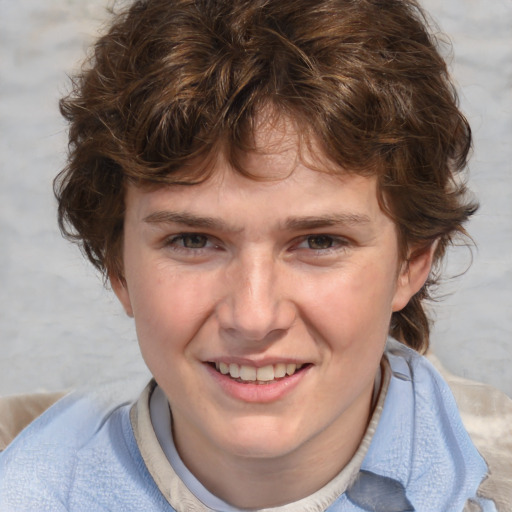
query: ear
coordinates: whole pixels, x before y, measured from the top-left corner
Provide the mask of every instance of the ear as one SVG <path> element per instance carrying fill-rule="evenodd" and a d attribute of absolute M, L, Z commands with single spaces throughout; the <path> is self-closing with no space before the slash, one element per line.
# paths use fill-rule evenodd
<path fill-rule="evenodd" d="M 437 246 L 437 242 L 433 242 L 429 247 L 419 250 L 411 250 L 408 259 L 403 264 L 397 279 L 397 285 L 393 299 L 392 306 L 393 312 L 399 311 L 407 305 L 412 296 L 416 294 L 424 285 L 429 275 L 432 265 L 434 253 Z"/>
<path fill-rule="evenodd" d="M 119 276 L 109 275 L 109 280 L 112 288 L 118 299 L 122 305 L 126 313 L 129 317 L 133 318 L 133 311 L 130 298 L 129 293 L 125 279 Z"/>

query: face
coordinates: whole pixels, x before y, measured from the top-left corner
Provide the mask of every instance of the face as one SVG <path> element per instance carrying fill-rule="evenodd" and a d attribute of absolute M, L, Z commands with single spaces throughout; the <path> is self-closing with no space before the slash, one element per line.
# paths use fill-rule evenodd
<path fill-rule="evenodd" d="M 375 178 L 344 174 L 336 176 L 310 169 L 298 156 L 293 137 L 268 130 L 265 134 L 266 154 L 249 154 L 246 164 L 250 170 L 273 179 L 259 182 L 237 174 L 220 158 L 212 178 L 200 185 L 171 187 L 150 191 L 132 187 L 127 191 L 124 242 L 124 283 L 114 280 L 113 287 L 128 313 L 134 317 L 142 354 L 151 372 L 168 397 L 173 414 L 175 439 L 182 457 L 193 467 L 194 453 L 201 453 L 202 464 L 210 456 L 290 460 L 298 454 L 331 455 L 335 438 L 355 449 L 367 424 L 375 375 L 383 352 L 392 312 L 403 307 L 421 286 L 428 272 L 428 262 L 400 265 L 395 225 L 379 208 Z"/>

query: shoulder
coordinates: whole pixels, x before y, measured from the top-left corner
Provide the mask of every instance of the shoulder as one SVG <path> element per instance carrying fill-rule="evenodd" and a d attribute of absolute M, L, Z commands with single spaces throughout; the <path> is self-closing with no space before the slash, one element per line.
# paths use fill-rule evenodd
<path fill-rule="evenodd" d="M 379 424 L 363 468 L 400 483 L 416 510 L 456 510 L 461 510 L 469 499 L 477 499 L 479 488 L 488 475 L 488 467 L 471 440 L 461 420 L 457 406 L 449 386 L 429 361 L 425 357 L 391 339 L 386 348 L 386 354 L 391 370 L 388 390 Z"/>
<path fill-rule="evenodd" d="M 433 354 L 428 354 L 428 358 L 440 373 L 452 391 L 460 413 L 462 421 L 474 444 L 488 465 L 489 471 L 489 476 L 483 483 L 479 491 L 480 495 L 493 499 L 496 503 L 498 510 L 512 510 L 512 399 L 500 391 L 489 385 L 455 376 L 448 371 Z"/>
<path fill-rule="evenodd" d="M 71 394 L 60 400 L 32 423 L 14 440 L 0 456 L 0 510 L 19 510 L 133 510 L 133 506 L 151 510 L 151 499 L 152 481 L 146 470 L 135 442 L 129 416 L 131 404 L 116 402 L 116 395 L 107 388 L 93 392 Z"/>

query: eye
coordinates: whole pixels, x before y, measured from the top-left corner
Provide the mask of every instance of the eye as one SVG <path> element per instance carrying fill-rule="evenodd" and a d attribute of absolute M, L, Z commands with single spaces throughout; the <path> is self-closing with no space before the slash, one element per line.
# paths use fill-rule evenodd
<path fill-rule="evenodd" d="M 187 248 L 194 249 L 204 248 L 208 241 L 207 237 L 200 234 L 196 234 L 192 233 L 194 234 L 189 234 L 181 235 L 181 242 L 183 246 Z"/>
<path fill-rule="evenodd" d="M 307 237 L 305 241 L 309 249 L 318 250 L 323 250 L 332 248 L 336 244 L 336 240 L 331 236 L 325 235 L 319 234 L 321 235 L 312 235 Z"/>
<path fill-rule="evenodd" d="M 301 258 L 328 258 L 339 257 L 352 245 L 351 241 L 343 237 L 320 233 L 318 234 L 312 234 L 301 237 L 297 243 L 293 245 L 293 250 L 298 252 Z"/>
<path fill-rule="evenodd" d="M 205 248 L 209 245 L 211 245 L 211 243 L 208 236 L 202 234 L 196 233 L 185 233 L 173 237 L 168 243 L 170 246 L 174 246 L 178 248 L 191 249 L 201 249 Z"/>

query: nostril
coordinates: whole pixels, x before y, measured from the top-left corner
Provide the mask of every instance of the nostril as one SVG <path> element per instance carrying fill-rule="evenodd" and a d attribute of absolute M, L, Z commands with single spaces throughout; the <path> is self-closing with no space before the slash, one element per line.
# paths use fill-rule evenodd
<path fill-rule="evenodd" d="M 246 297 L 251 293 L 247 293 L 229 295 L 221 302 L 216 305 L 216 316 L 220 326 L 225 334 L 235 339 L 241 339 L 249 341 L 263 341 L 267 342 L 279 339 L 288 331 L 295 322 L 298 313 L 292 301 L 267 297 L 264 301 L 259 293 L 261 300 L 250 300 Z"/>

